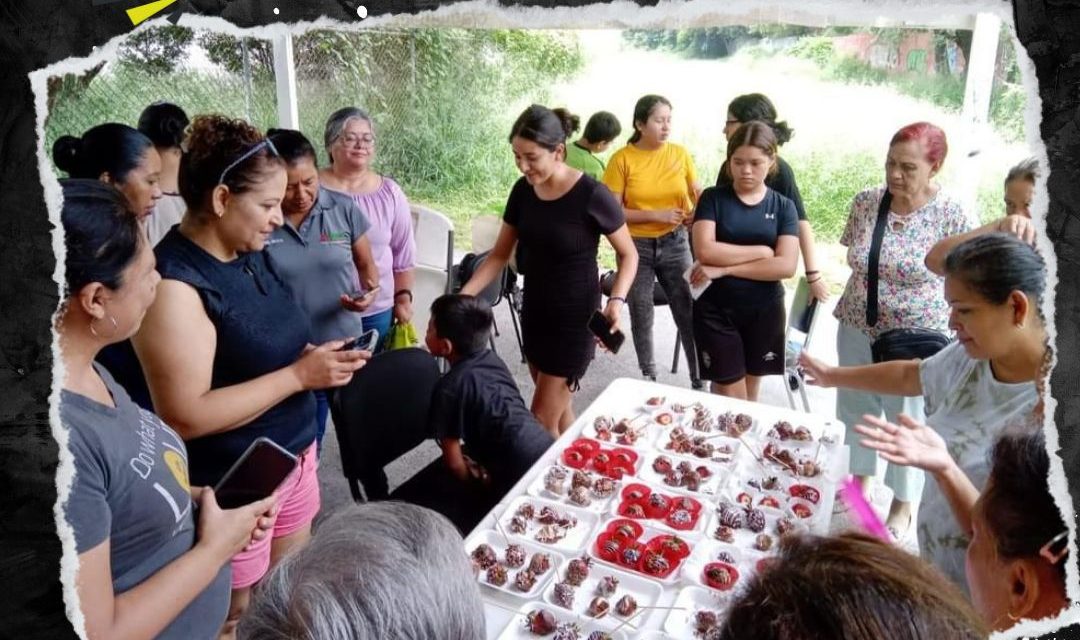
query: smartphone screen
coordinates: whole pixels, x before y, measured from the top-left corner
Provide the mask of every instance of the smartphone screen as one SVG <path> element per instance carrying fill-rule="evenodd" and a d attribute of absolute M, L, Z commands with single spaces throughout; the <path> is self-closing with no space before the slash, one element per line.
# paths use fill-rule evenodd
<path fill-rule="evenodd" d="M 354 350 L 369 351 L 373 351 L 378 342 L 379 332 L 375 329 L 370 329 L 362 334 L 360 337 L 345 343 L 338 351 Z"/>
<path fill-rule="evenodd" d="M 290 474 L 298 463 L 298 458 L 267 438 L 262 437 L 255 440 L 222 479 L 214 489 L 216 499 L 220 507 L 224 509 L 237 508 L 270 496 Z"/>
<path fill-rule="evenodd" d="M 598 310 L 593 312 L 588 324 L 590 330 L 604 345 L 607 349 L 613 353 L 618 353 L 625 339 L 625 335 L 620 331 L 613 333 L 610 332 L 611 326 L 605 316 Z"/>

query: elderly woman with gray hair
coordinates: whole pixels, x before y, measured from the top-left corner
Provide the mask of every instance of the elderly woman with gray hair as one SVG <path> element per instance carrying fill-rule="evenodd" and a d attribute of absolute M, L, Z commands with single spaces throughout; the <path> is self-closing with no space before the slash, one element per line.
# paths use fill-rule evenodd
<path fill-rule="evenodd" d="M 240 622 L 239 637 L 245 640 L 356 640 L 393 638 L 400 640 L 480 640 L 486 636 L 482 598 L 460 535 L 450 522 L 434 511 L 402 502 L 377 502 L 350 506 L 332 515 L 320 526 L 311 545 L 284 559 L 266 578 L 256 592 L 246 616 Z"/>
<path fill-rule="evenodd" d="M 325 128 L 324 141 L 331 165 L 320 172 L 321 183 L 329 189 L 344 193 L 354 200 L 372 224 L 367 233 L 380 278 L 374 302 L 361 314 L 364 330 L 376 329 L 381 337 L 386 337 L 392 320 L 402 323 L 410 321 L 413 314 L 413 272 L 416 251 L 409 203 L 402 189 L 395 181 L 379 174 L 373 168 L 376 138 L 371 118 L 365 111 L 351 106 L 335 111 L 328 119 Z"/>

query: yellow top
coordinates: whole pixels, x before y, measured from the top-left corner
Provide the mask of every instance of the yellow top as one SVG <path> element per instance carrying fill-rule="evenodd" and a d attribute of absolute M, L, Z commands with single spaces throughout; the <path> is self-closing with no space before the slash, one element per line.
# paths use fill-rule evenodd
<path fill-rule="evenodd" d="M 621 204 L 628 209 L 650 211 L 681 208 L 690 216 L 694 206 L 692 185 L 697 179 L 695 168 L 691 157 L 684 147 L 671 143 L 664 143 L 658 150 L 646 151 L 629 144 L 615 152 L 608 163 L 602 180 L 614 194 L 621 194 Z M 655 222 L 627 224 L 632 237 L 657 238 L 673 231 L 677 225 Z"/>

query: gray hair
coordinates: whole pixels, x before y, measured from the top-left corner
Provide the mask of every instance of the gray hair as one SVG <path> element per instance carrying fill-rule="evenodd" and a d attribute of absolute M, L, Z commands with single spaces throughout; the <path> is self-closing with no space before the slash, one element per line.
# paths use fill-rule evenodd
<path fill-rule="evenodd" d="M 327 154 L 332 165 L 331 147 L 343 134 L 346 127 L 350 121 L 356 119 L 366 121 L 373 130 L 375 128 L 372 120 L 368 113 L 362 109 L 354 107 L 345 107 L 334 112 L 327 120 L 324 132 L 324 143 Z"/>
<path fill-rule="evenodd" d="M 1037 158 L 1033 157 L 1029 157 L 1016 165 L 1010 169 L 1005 179 L 1006 186 L 1011 182 L 1022 179 L 1034 183 L 1039 173 L 1039 167 Z"/>
<path fill-rule="evenodd" d="M 310 544 L 282 560 L 254 591 L 250 607 L 239 623 L 239 637 L 245 640 L 381 640 L 390 638 L 408 640 L 483 640 L 486 636 L 483 606 L 478 585 L 460 535 L 448 519 L 426 508 L 399 502 L 379 502 L 348 506 L 323 521 Z"/>

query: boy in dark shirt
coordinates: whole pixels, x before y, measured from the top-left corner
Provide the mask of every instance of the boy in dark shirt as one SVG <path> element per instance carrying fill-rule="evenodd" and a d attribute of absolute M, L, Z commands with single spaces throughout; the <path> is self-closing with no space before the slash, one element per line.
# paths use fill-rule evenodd
<path fill-rule="evenodd" d="M 463 482 L 484 487 L 488 499 L 496 501 L 506 494 L 546 451 L 554 440 L 528 409 L 512 376 L 504 363 L 487 345 L 493 321 L 490 305 L 482 299 L 465 294 L 447 294 L 433 301 L 425 342 L 431 354 L 448 359 L 452 369 L 436 384 L 429 413 L 429 424 L 443 452 L 443 461 L 452 474 Z"/>

